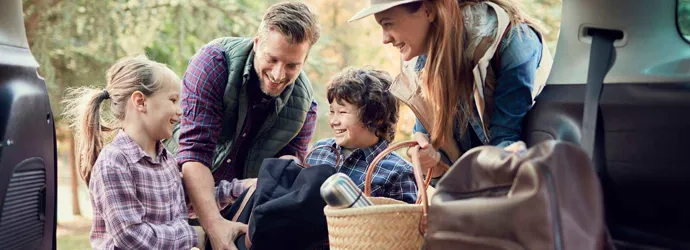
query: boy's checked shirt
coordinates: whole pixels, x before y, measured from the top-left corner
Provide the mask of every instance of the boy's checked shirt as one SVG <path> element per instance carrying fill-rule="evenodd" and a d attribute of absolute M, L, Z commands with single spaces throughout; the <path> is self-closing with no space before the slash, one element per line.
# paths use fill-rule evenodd
<path fill-rule="evenodd" d="M 392 152 L 379 162 L 373 175 L 371 188 L 373 197 L 385 197 L 403 201 L 407 203 L 415 203 L 417 199 L 417 188 L 411 164 L 405 160 L 396 152 Z M 382 139 L 372 147 L 353 150 L 351 154 L 346 158 L 342 159 L 340 165 L 336 167 L 339 172 L 348 175 L 359 188 L 363 190 L 367 168 L 378 154 L 387 148 L 389 143 Z M 335 153 L 329 148 L 318 148 L 305 160 L 308 164 L 313 165 L 322 164 L 335 165 L 336 157 Z M 331 146 L 337 149 L 342 156 L 343 149 L 335 143 L 334 137 L 317 142 L 314 147 L 325 145 Z"/>

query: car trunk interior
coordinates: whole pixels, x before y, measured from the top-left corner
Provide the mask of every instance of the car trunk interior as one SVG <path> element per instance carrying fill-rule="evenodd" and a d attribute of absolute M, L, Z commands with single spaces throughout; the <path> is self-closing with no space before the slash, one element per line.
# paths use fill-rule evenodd
<path fill-rule="evenodd" d="M 577 143 L 581 143 L 583 112 L 592 43 L 591 31 L 596 30 L 618 35 L 613 44 L 613 52 L 599 100 L 598 122 L 594 158 L 604 190 L 607 223 L 614 240 L 641 245 L 686 249 L 690 247 L 690 197 L 684 190 L 690 190 L 690 111 L 690 45 L 679 33 L 676 20 L 677 1 L 563 0 L 561 29 L 553 66 L 547 85 L 524 121 L 523 133 L 528 146 L 551 138 Z"/>

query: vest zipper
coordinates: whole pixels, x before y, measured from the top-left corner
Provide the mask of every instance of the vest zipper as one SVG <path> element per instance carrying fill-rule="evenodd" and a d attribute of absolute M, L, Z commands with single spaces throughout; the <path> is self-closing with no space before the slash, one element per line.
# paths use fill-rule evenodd
<path fill-rule="evenodd" d="M 269 115 L 261 126 L 262 126 L 268 122 L 268 119 L 273 119 L 272 124 L 271 126 L 269 126 L 262 131 L 259 131 L 258 136 L 256 139 L 263 138 L 264 135 L 270 130 L 272 126 L 275 125 L 275 119 L 276 121 L 278 115 L 276 114 L 274 115 L 277 117 L 270 117 L 273 115 Z M 244 168 L 244 174 L 246 177 L 248 170 L 249 164 L 249 160 L 252 154 L 251 155 L 253 147 L 254 149 L 255 143 L 253 143 L 250 147 L 247 152 L 247 157 L 245 160 L 243 170 Z M 263 139 L 261 143 L 263 143 L 264 140 Z"/>

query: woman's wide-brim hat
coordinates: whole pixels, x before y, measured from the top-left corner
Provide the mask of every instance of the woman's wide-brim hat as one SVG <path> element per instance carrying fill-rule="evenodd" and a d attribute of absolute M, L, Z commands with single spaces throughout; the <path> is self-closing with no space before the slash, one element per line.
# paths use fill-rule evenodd
<path fill-rule="evenodd" d="M 419 2 L 423 0 L 370 0 L 370 5 L 361 10 L 352 17 L 347 21 L 350 22 L 355 21 L 377 13 L 382 12 L 391 8 L 404 4 L 414 2 Z"/>

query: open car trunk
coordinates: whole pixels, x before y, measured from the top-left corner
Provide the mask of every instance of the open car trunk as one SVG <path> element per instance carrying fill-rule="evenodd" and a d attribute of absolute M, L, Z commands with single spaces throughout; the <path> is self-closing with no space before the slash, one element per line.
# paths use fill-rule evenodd
<path fill-rule="evenodd" d="M 685 193 L 690 189 L 690 45 L 679 33 L 676 19 L 677 0 L 630 1 L 626 0 L 563 0 L 561 29 L 553 67 L 546 86 L 525 120 L 524 137 L 529 146 L 551 138 L 581 143 L 583 111 L 592 43 L 591 31 L 596 30 L 616 36 L 611 59 L 599 100 L 597 143 L 595 143 L 594 157 L 604 190 L 607 224 L 615 241 L 675 249 L 690 249 L 690 194 Z"/>
<path fill-rule="evenodd" d="M 56 144 L 54 124 L 45 82 L 37 73 L 38 64 L 30 52 L 25 33 L 21 0 L 5 0 L 0 2 L 0 249 L 55 249 L 56 213 L 57 188 L 56 179 Z"/>

